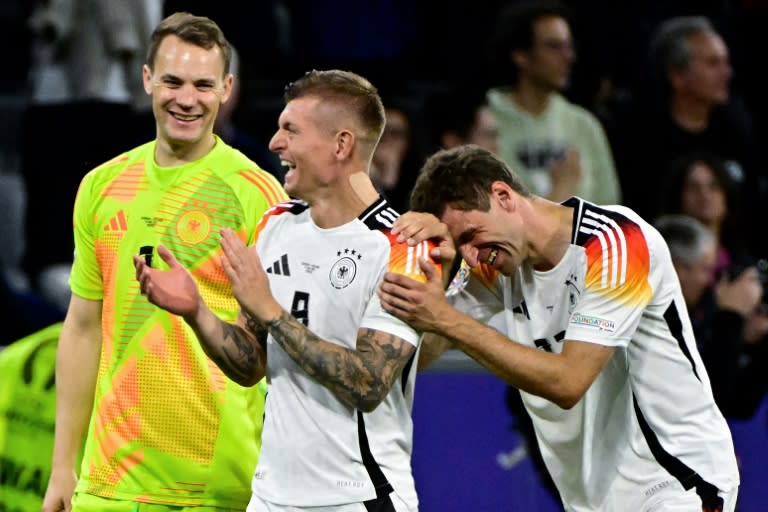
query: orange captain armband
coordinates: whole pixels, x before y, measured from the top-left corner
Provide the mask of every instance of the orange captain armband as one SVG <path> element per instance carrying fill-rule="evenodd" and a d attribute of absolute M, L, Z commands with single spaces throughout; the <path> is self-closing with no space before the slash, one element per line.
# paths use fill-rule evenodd
<path fill-rule="evenodd" d="M 420 282 L 427 282 L 426 276 L 421 269 L 418 260 L 421 256 L 427 258 L 436 266 L 438 276 L 442 276 L 442 264 L 431 257 L 430 252 L 438 246 L 433 240 L 426 240 L 413 246 L 393 241 L 391 248 L 390 259 L 388 267 L 388 271 L 398 273 L 409 277 Z"/>

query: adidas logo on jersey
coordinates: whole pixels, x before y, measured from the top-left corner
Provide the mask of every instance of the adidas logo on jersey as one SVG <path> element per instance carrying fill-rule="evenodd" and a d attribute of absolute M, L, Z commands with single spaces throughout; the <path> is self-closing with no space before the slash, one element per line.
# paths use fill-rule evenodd
<path fill-rule="evenodd" d="M 103 229 L 107 232 L 124 232 L 128 229 L 126 216 L 123 210 L 121 210 L 111 218 L 108 223 L 105 224 Z"/>
<path fill-rule="evenodd" d="M 290 276 L 290 271 L 288 262 L 288 258 L 287 254 L 283 254 L 280 259 L 274 262 L 267 270 L 267 274 Z"/>

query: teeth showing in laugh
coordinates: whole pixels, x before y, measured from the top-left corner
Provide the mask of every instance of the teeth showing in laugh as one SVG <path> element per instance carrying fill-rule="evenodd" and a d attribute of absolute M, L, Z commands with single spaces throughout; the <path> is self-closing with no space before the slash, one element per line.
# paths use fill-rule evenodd
<path fill-rule="evenodd" d="M 175 118 L 180 120 L 183 121 L 192 121 L 196 120 L 200 116 L 194 115 L 188 115 L 175 113 L 174 116 Z"/>

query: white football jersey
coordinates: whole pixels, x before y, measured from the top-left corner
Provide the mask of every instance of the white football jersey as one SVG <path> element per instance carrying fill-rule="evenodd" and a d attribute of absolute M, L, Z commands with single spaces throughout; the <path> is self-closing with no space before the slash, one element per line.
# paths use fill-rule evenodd
<path fill-rule="evenodd" d="M 267 346 L 267 394 L 261 451 L 252 486 L 253 492 L 263 500 L 278 504 L 297 506 L 326 506 L 367 501 L 392 490 L 415 511 L 418 504 L 411 468 L 412 434 L 412 406 L 416 372 L 415 355 L 384 401 L 372 413 L 364 413 L 344 404 L 328 389 L 306 374 L 269 335 Z M 381 199 L 352 222 L 336 228 L 322 230 L 311 219 L 309 207 L 304 202 L 294 201 L 276 206 L 266 214 L 260 227 L 255 247 L 268 274 L 272 293 L 282 306 L 320 338 L 354 350 L 359 328 L 369 328 L 389 333 L 417 346 L 419 337 L 414 330 L 382 309 L 376 291 L 384 273 L 389 270 L 410 273 L 420 272 L 415 259 L 424 246 L 410 247 L 396 242 L 388 231 L 398 214 Z"/>
<path fill-rule="evenodd" d="M 571 410 L 564 410 L 550 401 L 521 391 L 524 402 L 531 415 L 543 457 L 568 510 L 589 511 L 641 510 L 642 505 L 661 500 L 671 489 L 693 489 L 702 497 L 737 487 L 739 479 L 729 426 L 714 403 L 708 377 L 697 349 L 681 289 L 665 242 L 657 231 L 628 208 L 619 206 L 597 206 L 574 197 L 562 204 L 575 209 L 571 244 L 561 261 L 552 269 L 538 272 L 525 263 L 509 278 L 488 267 L 462 268 L 447 293 L 457 307 L 522 344 L 559 354 L 566 340 L 577 340 L 615 347 L 614 354 L 583 397 Z"/>

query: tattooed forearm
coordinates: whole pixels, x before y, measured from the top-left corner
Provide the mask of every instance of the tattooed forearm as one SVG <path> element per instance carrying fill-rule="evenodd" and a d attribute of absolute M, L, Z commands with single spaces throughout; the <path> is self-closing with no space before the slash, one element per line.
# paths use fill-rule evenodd
<path fill-rule="evenodd" d="M 266 352 L 267 338 L 269 333 L 266 325 L 259 321 L 255 316 L 243 310 L 242 313 L 249 331 L 252 333 L 265 352 Z"/>
<path fill-rule="evenodd" d="M 251 385 L 258 381 L 263 374 L 264 366 L 261 356 L 264 352 L 258 347 L 256 338 L 252 336 L 241 327 L 221 321 L 221 325 L 223 332 L 222 341 L 217 350 L 209 354 L 225 374 L 234 381 L 244 385 Z"/>
<path fill-rule="evenodd" d="M 304 325 L 284 311 L 277 319 L 268 322 L 269 331 L 275 340 L 298 365 L 309 375 L 333 392 L 341 401 L 350 406 L 366 412 L 372 411 L 385 397 L 415 349 L 412 345 L 393 335 L 370 329 L 361 329 L 358 335 L 356 351 L 323 340 L 313 333 Z"/>

